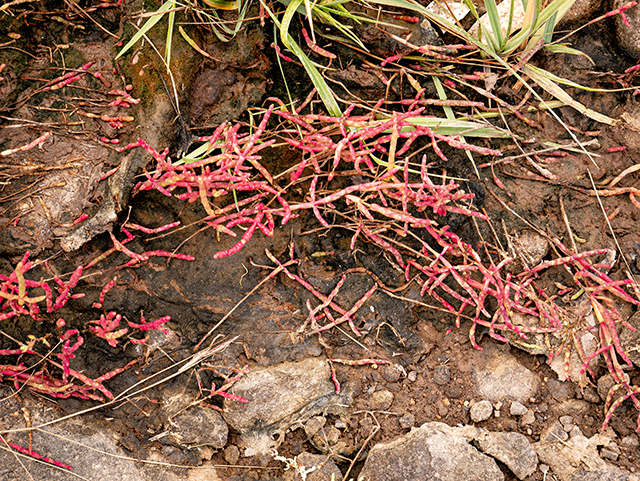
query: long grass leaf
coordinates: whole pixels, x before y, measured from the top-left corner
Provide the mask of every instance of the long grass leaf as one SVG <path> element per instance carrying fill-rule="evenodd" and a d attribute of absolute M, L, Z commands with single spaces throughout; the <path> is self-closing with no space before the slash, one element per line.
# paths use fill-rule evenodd
<path fill-rule="evenodd" d="M 170 65 L 172 50 L 172 45 L 173 33 L 175 22 L 175 0 L 173 0 L 170 9 L 168 20 L 168 24 L 166 37 L 165 54 L 165 61 L 168 69 Z"/>
<path fill-rule="evenodd" d="M 292 0 L 286 10 L 280 23 L 267 5 L 263 3 L 264 8 L 273 20 L 275 25 L 279 28 L 281 41 L 288 49 L 296 55 L 302 64 L 315 87 L 328 112 L 333 116 L 340 117 L 342 112 L 333 93 L 316 67 L 306 55 L 288 32 L 293 16 L 303 0 Z"/>
<path fill-rule="evenodd" d="M 560 87 L 549 78 L 543 74 L 539 70 L 535 70 L 529 65 L 525 65 L 522 69 L 523 73 L 527 74 L 530 78 L 551 95 L 577 110 L 588 117 L 599 122 L 611 125 L 618 123 L 618 121 L 588 108 L 579 102 L 575 100 Z"/>
<path fill-rule="evenodd" d="M 146 33 L 158 22 L 167 11 L 171 9 L 171 5 L 175 3 L 175 0 L 168 0 L 154 13 L 140 29 L 122 49 L 115 58 L 116 59 L 120 58 L 123 55 L 134 45 L 143 38 Z"/>
<path fill-rule="evenodd" d="M 553 53 L 561 53 L 573 55 L 578 55 L 586 57 L 591 63 L 591 64 L 595 66 L 595 62 L 585 53 L 577 49 L 570 47 L 566 44 L 557 44 L 555 45 L 549 45 L 545 47 L 546 50 Z"/>
<path fill-rule="evenodd" d="M 616 89 L 607 89 L 587 87 L 567 79 L 558 76 L 544 69 L 530 65 L 527 66 L 530 70 L 535 72 L 554 82 L 580 89 L 585 91 L 598 92 L 616 92 L 623 91 L 634 90 L 638 87 L 631 87 Z"/>
<path fill-rule="evenodd" d="M 497 43 L 499 48 L 501 48 L 504 42 L 504 40 L 500 18 L 495 0 L 485 0 L 485 6 L 487 10 L 487 14 L 489 18 L 492 33 Z M 514 0 L 504 0 L 507 1 L 511 1 L 512 4 Z M 507 32 L 507 36 L 510 34 Z M 485 34 L 487 33 L 485 30 Z"/>

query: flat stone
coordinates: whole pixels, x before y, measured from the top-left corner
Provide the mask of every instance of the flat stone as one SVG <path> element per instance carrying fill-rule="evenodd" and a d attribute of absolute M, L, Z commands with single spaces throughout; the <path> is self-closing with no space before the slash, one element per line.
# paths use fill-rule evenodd
<path fill-rule="evenodd" d="M 491 343 L 486 342 L 483 346 L 484 350 L 473 352 L 473 388 L 476 393 L 483 398 L 494 402 L 509 399 L 525 403 L 530 397 L 535 397 L 540 385 L 537 375 L 518 362 L 513 355 Z"/>
<path fill-rule="evenodd" d="M 440 481 L 504 481 L 504 476 L 493 459 L 481 453 L 469 443 L 477 433 L 476 429 L 469 426 L 458 428 L 449 426 L 443 423 L 433 422 L 427 423 L 396 440 L 383 444 L 377 444 L 371 449 L 357 481 L 403 481 L 436 479 Z"/>
<path fill-rule="evenodd" d="M 559 419 L 560 423 L 564 425 L 573 424 L 573 420 L 572 416 L 566 415 L 565 416 L 561 416 Z"/>
<path fill-rule="evenodd" d="M 470 416 L 473 422 L 481 422 L 486 420 L 490 418 L 493 411 L 493 407 L 490 401 L 486 400 L 482 400 L 471 407 L 470 412 Z"/>
<path fill-rule="evenodd" d="M 521 416 L 527 413 L 528 410 L 524 405 L 517 401 L 515 401 L 511 403 L 510 410 L 510 414 L 513 416 Z"/>
<path fill-rule="evenodd" d="M 478 447 L 483 453 L 490 455 L 502 462 L 521 480 L 535 472 L 538 464 L 538 458 L 535 451 L 526 437 L 520 434 L 511 432 L 486 432 L 484 435 L 477 437 L 476 440 Z"/>
<path fill-rule="evenodd" d="M 229 430 L 227 425 L 219 412 L 209 408 L 198 406 L 194 406 L 171 419 L 171 434 L 178 444 L 187 445 L 208 445 L 217 449 L 223 448 L 226 444 Z"/>
<path fill-rule="evenodd" d="M 569 439 L 569 435 L 564 429 L 561 423 L 556 421 L 543 430 L 540 436 L 540 441 L 550 443 L 557 441 L 566 441 Z"/>
<path fill-rule="evenodd" d="M 240 434 L 240 445 L 245 448 L 245 456 L 266 453 L 277 447 L 287 429 L 295 423 L 322 413 L 343 414 L 345 407 L 352 402 L 346 388 L 341 395 L 336 395 L 329 366 L 325 360 L 318 358 L 311 358 L 298 362 L 288 362 L 264 368 L 258 368 L 250 371 L 233 386 L 232 393 L 247 399 L 249 403 L 243 403 L 225 398 L 223 416 L 230 428 Z"/>
<path fill-rule="evenodd" d="M 326 423 L 326 418 L 318 416 L 311 419 L 305 423 L 304 428 L 306 434 L 310 439 L 323 428 Z"/>
<path fill-rule="evenodd" d="M 597 392 L 597 390 L 590 386 L 589 386 L 584 389 L 583 398 L 590 403 L 592 403 L 597 404 L 601 402 L 601 400 Z"/>

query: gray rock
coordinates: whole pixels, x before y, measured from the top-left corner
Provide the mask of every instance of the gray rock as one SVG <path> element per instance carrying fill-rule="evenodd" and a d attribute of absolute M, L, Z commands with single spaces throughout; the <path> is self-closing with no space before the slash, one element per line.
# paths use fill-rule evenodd
<path fill-rule="evenodd" d="M 570 381 L 566 381 L 562 382 L 554 379 L 549 379 L 547 384 L 549 391 L 553 398 L 560 402 L 566 401 L 572 397 L 574 392 L 574 385 Z"/>
<path fill-rule="evenodd" d="M 562 429 L 560 423 L 556 422 L 542 433 L 540 442 L 533 445 L 538 455 L 540 462 L 550 466 L 556 476 L 562 481 L 640 481 L 639 477 L 608 463 L 599 456 L 598 446 L 608 446 L 611 440 L 606 434 L 597 434 L 588 439 L 577 432 L 572 432 L 571 438 L 564 440 L 559 440 L 552 436 L 548 435 L 548 431 Z"/>
<path fill-rule="evenodd" d="M 340 470 L 331 460 L 327 455 L 316 455 L 304 452 L 295 457 L 294 462 L 290 464 L 283 477 L 283 481 L 330 481 L 335 480 L 337 481 L 342 479 L 342 474 Z"/>
<path fill-rule="evenodd" d="M 326 418 L 318 416 L 311 419 L 305 423 L 304 428 L 306 434 L 310 439 L 323 428 L 326 423 Z"/>
<path fill-rule="evenodd" d="M 616 383 L 611 375 L 612 374 L 607 373 L 599 378 L 597 382 L 597 390 L 600 397 L 602 401 L 605 401 L 609 391 Z"/>
<path fill-rule="evenodd" d="M 556 406 L 555 409 L 558 414 L 565 415 L 576 416 L 583 413 L 587 412 L 589 408 L 589 404 L 583 400 L 573 399 L 569 399 Z"/>
<path fill-rule="evenodd" d="M 170 430 L 171 434 L 178 444 L 187 445 L 208 445 L 217 449 L 222 448 L 226 445 L 229 430 L 227 425 L 219 412 L 211 409 L 199 406 L 193 406 L 171 419 L 171 426 Z"/>
<path fill-rule="evenodd" d="M 490 418 L 493 411 L 493 407 L 491 403 L 487 400 L 483 400 L 474 404 L 470 409 L 470 416 L 473 422 L 481 422 L 486 420 Z"/>
<path fill-rule="evenodd" d="M 517 433 L 495 432 L 488 432 L 483 435 L 475 439 L 479 449 L 484 453 L 492 456 L 502 462 L 521 480 L 535 472 L 538 462 L 538 458 L 535 451 L 525 436 Z"/>
<path fill-rule="evenodd" d="M 559 419 L 560 423 L 566 426 L 566 425 L 573 424 L 573 420 L 572 416 L 566 415 L 565 416 L 561 416 Z"/>
<path fill-rule="evenodd" d="M 504 476 L 493 459 L 482 454 L 468 443 L 479 432 L 470 426 L 455 428 L 442 423 L 432 422 L 413 429 L 403 437 L 385 444 L 377 444 L 372 448 L 357 481 L 408 481 L 436 479 L 440 481 L 503 481 Z"/>
<path fill-rule="evenodd" d="M 510 410 L 510 414 L 513 416 L 521 416 L 527 413 L 528 410 L 524 405 L 517 401 L 515 401 L 511 403 Z"/>
<path fill-rule="evenodd" d="M 246 404 L 225 398 L 223 416 L 229 427 L 239 433 L 241 446 L 246 447 L 245 456 L 268 452 L 277 446 L 285 431 L 299 421 L 324 412 L 342 414 L 346 406 L 351 403 L 350 395 L 345 388 L 340 396 L 335 394 L 335 388 L 331 380 L 330 368 L 325 360 L 317 358 L 312 358 L 297 362 L 287 362 L 265 368 L 259 368 L 249 372 L 233 386 L 232 392 L 248 400 Z"/>
<path fill-rule="evenodd" d="M 635 59 L 640 59 L 640 37 L 638 34 L 640 31 L 640 11 L 637 7 L 624 11 L 628 20 L 629 26 L 625 25 L 623 18 L 617 14 L 614 19 L 617 39 L 620 46 L 630 56 Z M 615 9 L 629 3 L 624 0 L 614 0 L 612 8 Z"/>
<path fill-rule="evenodd" d="M 480 396 L 491 401 L 500 401 L 504 399 L 516 400 L 522 403 L 535 396 L 539 388 L 540 382 L 536 375 L 517 361 L 513 355 L 501 348 L 491 343 L 485 343 L 483 351 L 477 351 L 473 353 L 473 389 Z"/>

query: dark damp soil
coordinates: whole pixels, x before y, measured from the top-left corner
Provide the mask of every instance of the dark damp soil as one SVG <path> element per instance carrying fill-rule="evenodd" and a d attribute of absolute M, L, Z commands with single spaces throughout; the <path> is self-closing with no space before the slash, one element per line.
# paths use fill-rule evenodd
<path fill-rule="evenodd" d="M 412 303 L 419 295 L 410 288 L 393 297 L 377 291 L 364 306 L 358 327 L 363 335 L 355 341 L 343 331 L 330 330 L 321 339 L 295 336 L 306 317 L 307 291 L 283 275 L 258 286 L 270 272 L 266 249 L 285 260 L 292 242 L 299 262 L 297 273 L 326 295 L 344 273 L 348 277 L 336 300 L 342 305 L 353 305 L 375 282 L 369 271 L 391 289 L 402 286 L 403 278 L 374 246 L 364 244 L 352 252 L 349 233 L 338 228 L 326 233 L 313 216 L 296 218 L 267 238 L 256 235 L 239 254 L 214 261 L 214 253 L 232 246 L 236 240 L 200 228 L 199 220 L 206 215 L 203 208 L 155 193 L 126 198 L 142 164 L 130 159 L 120 183 L 99 181 L 101 174 L 123 163 L 113 144 L 102 143 L 99 138 L 119 138 L 123 145 L 144 133 L 174 152 L 187 149 L 195 135 L 204 135 L 223 120 L 248 119 L 246 111 L 270 96 L 286 97 L 269 29 L 251 21 L 233 43 L 214 42 L 212 33 L 201 30 L 197 39 L 212 58 L 203 60 L 177 36 L 174 57 L 180 112 L 166 91 L 173 89 L 149 49 L 130 51 L 125 64 L 113 63 L 116 40 L 85 19 L 73 17 L 72 25 L 52 19 L 66 13 L 64 2 L 32 2 L 26 19 L 3 17 L 0 28 L 22 36 L 10 47 L 0 49 L 0 61 L 8 66 L 1 84 L 0 150 L 16 148 L 52 128 L 55 140 L 5 161 L 0 168 L 0 273 L 11 272 L 26 250 L 34 251 L 34 259 L 50 259 L 50 269 L 36 268 L 33 278 L 49 278 L 84 265 L 112 246 L 107 230 L 117 231 L 124 220 L 146 226 L 158 226 L 179 220 L 186 228 L 168 236 L 139 236 L 128 245 L 133 251 L 167 250 L 195 256 L 195 261 L 153 259 L 136 268 L 121 267 L 128 258 L 118 253 L 86 272 L 77 289 L 87 296 L 73 300 L 57 315 L 38 323 L 25 316 L 0 322 L 0 349 L 15 349 L 9 338 L 56 336 L 55 321 L 64 317 L 68 327 L 83 330 L 104 312 L 116 311 L 133 321 L 171 316 L 172 337 L 160 348 L 111 348 L 105 340 L 89 337 L 72 367 L 93 379 L 138 358 L 138 364 L 104 383 L 113 392 L 119 392 L 189 356 L 196 343 L 249 293 L 256 289 L 214 333 L 239 339 L 215 360 L 220 367 L 263 366 L 315 357 L 389 360 L 402 367 L 336 365 L 337 379 L 355 393 L 340 439 L 344 443 L 333 459 L 344 473 L 374 426 L 368 414 L 373 411 L 381 427 L 368 446 L 393 439 L 426 422 L 440 420 L 452 426 L 470 423 L 469 404 L 482 399 L 473 391 L 472 364 L 479 356 L 468 339 L 469 324 L 456 328 L 453 316 Z M 495 165 L 495 174 L 504 185 L 497 186 L 488 167 L 478 180 L 464 155 L 438 167 L 450 174 L 469 179 L 464 188 L 476 194 L 475 204 L 492 218 L 503 241 L 533 226 L 559 238 L 568 238 L 561 202 L 581 251 L 617 247 L 598 200 L 583 193 L 594 183 L 605 183 L 635 163 L 640 144 L 638 132 L 621 124 L 607 128 L 567 107 L 557 110 L 564 122 L 581 132 L 596 132 L 595 162 L 582 154 L 548 158 L 545 166 L 557 176 L 546 179 L 521 159 Z M 145 459 L 150 447 L 165 442 L 153 439 L 167 421 L 157 401 L 164 390 L 177 386 L 199 395 L 197 377 L 186 374 L 131 401 L 93 412 L 88 419 L 108 422 L 130 455 Z M 605 87 L 634 63 L 617 51 L 612 34 L 600 25 L 582 30 L 572 42 L 595 61 L 595 67 L 586 58 L 563 54 L 537 56 L 534 61 L 555 74 L 592 87 Z M 521 432 L 534 442 L 549 419 L 560 414 L 564 402 L 586 398 L 576 385 L 559 382 L 545 359 L 506 345 L 516 360 L 539 376 L 543 388 L 529 403 L 536 420 L 525 426 L 508 415 L 508 406 L 482 425 L 488 430 Z M 340 46 L 341 66 L 329 75 L 339 97 L 369 100 L 388 95 L 397 101 L 408 87 L 400 77 L 386 88 L 378 78 L 363 68 L 360 55 Z M 614 196 L 600 199 L 622 252 L 636 275 L 640 236 L 637 225 L 640 212 L 626 197 Z M 90 241 L 70 253 L 60 249 L 60 241 L 73 231 L 73 221 L 84 212 L 94 213 L 116 198 L 125 207 L 96 227 Z M 566 88 L 576 100 L 615 119 L 635 110 L 635 101 L 629 92 L 605 93 Z M 38 93 L 35 78 L 53 79 L 64 72 L 63 65 L 77 65 L 94 62 L 78 91 Z M 265 471 L 231 467 L 218 471 L 222 480 L 278 479 L 283 464 L 261 457 L 244 459 L 240 464 L 271 467 Z M 547 114 L 530 114 L 538 130 L 520 123 L 511 127 L 525 139 L 535 136 L 559 142 L 569 139 L 561 126 Z M 572 416 L 587 437 L 598 432 L 603 422 L 603 402 L 587 402 Z M 321 452 L 300 428 L 288 434 L 278 454 L 290 458 L 304 451 Z M 298 102 L 309 94 L 309 83 L 299 65 L 285 64 L 290 94 Z M 451 219 L 452 229 L 472 245 L 493 235 L 489 228 Z M 635 410 L 624 403 L 610 423 L 620 438 L 635 432 Z M 130 110 L 108 106 L 110 89 L 121 89 L 132 83 L 132 95 L 142 100 Z M 123 32 L 122 9 L 106 9 L 91 15 L 115 36 Z M 92 116 L 79 117 L 78 110 L 114 116 L 132 113 L 138 120 L 117 127 Z M 269 168 L 279 172 L 296 163 L 286 148 L 265 159 Z M 46 401 L 62 415 L 88 408 L 90 401 L 68 400 Z M 387 409 L 372 408 L 371 394 L 383 390 L 393 393 L 393 404 Z M 555 292 L 568 276 L 559 271 L 542 279 L 539 288 Z M 496 91 L 510 102 L 520 96 L 515 79 L 506 79 Z M 175 449 L 172 460 L 178 464 L 195 465 L 202 461 L 187 449 Z M 639 454 L 625 450 L 616 463 L 625 469 L 638 468 Z M 94 308 L 104 284 L 117 277 L 101 309 Z M 215 465 L 229 465 L 228 448 L 211 454 Z M 374 37 L 379 55 L 395 53 Z M 368 449 L 364 450 L 350 475 L 356 477 Z M 640 384 L 640 373 L 635 368 L 629 372 L 633 384 Z M 142 2 L 127 2 L 127 12 L 136 12 Z M 627 146 L 627 150 L 608 154 L 609 147 Z M 480 332 L 481 344 L 497 342 Z M 227 448 L 237 442 L 237 434 L 231 432 Z M 209 385 L 220 378 L 202 373 Z M 329 414 L 327 427 L 340 420 Z M 635 186 L 637 173 L 625 181 Z M 527 480 L 543 479 L 539 471 Z M 161 33 L 151 34 L 161 45 Z M 0 362 L 16 362 L 3 355 Z"/>

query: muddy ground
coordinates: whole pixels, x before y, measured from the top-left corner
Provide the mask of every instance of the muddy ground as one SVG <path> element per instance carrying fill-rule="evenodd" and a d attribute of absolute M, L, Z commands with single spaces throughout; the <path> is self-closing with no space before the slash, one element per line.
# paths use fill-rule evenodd
<path fill-rule="evenodd" d="M 74 292 L 86 293 L 40 323 L 26 316 L 0 321 L 0 349 L 17 349 L 11 338 L 26 342 L 29 336 L 59 335 L 54 322 L 63 317 L 67 325 L 87 332 L 87 322 L 113 310 L 133 321 L 171 316 L 170 334 L 149 345 L 111 348 L 106 340 L 88 336 L 72 367 L 93 379 L 137 359 L 137 364 L 104 383 L 117 394 L 135 384 L 189 357 L 197 343 L 224 317 L 212 337 L 237 340 L 210 360 L 130 399 L 81 415 L 86 429 L 106 425 L 130 458 L 150 460 L 156 452 L 176 475 L 185 475 L 182 466 L 215 465 L 220 480 L 282 479 L 285 464 L 269 455 L 245 456 L 241 436 L 232 429 L 222 447 L 195 446 L 165 435 L 169 416 L 164 399 L 185 393 L 221 409 L 222 397 L 206 399 L 206 389 L 245 365 L 252 369 L 312 358 L 389 360 L 389 365 L 349 366 L 334 362 L 337 379 L 350 398 L 344 412 L 324 415 L 323 436 L 314 437 L 300 425 L 291 426 L 277 452 L 290 459 L 304 452 L 329 454 L 342 473 L 356 479 L 370 446 L 395 439 L 423 423 L 438 420 L 451 426 L 471 424 L 470 407 L 487 397 L 480 374 L 503 356 L 534 373 L 538 383 L 520 400 L 512 392 L 494 403 L 495 414 L 479 425 L 491 431 L 519 432 L 535 442 L 550 421 L 569 414 L 587 437 L 599 433 L 605 418 L 596 378 L 582 388 L 569 381 L 560 381 L 543 356 L 520 350 L 517 342 L 503 345 L 482 329 L 476 334 L 484 351 L 475 350 L 468 338 L 469 322 L 457 329 L 453 315 L 423 306 L 419 286 L 408 284 L 377 247 L 366 243 L 350 248 L 351 233 L 338 227 L 326 231 L 311 213 L 277 228 L 273 237 L 255 236 L 237 255 L 215 260 L 214 253 L 229 248 L 237 241 L 202 228 L 203 208 L 154 192 L 129 195 L 142 169 L 153 169 L 139 149 L 117 153 L 115 148 L 141 137 L 157 148 L 170 147 L 172 156 L 188 149 L 195 135 L 207 134 L 222 121 L 249 120 L 247 109 L 265 105 L 266 98 L 285 96 L 269 27 L 250 20 L 232 42 L 222 44 L 207 30 L 190 30 L 212 58 L 205 59 L 176 35 L 171 81 L 151 48 L 137 46 L 122 59 L 114 61 L 120 36 L 133 34 L 125 19 L 142 8 L 142 2 L 130 1 L 125 6 L 101 8 L 87 16 L 71 14 L 65 2 L 35 2 L 2 17 L 2 46 L 0 149 L 4 151 L 22 146 L 48 131 L 54 134 L 36 149 L 4 156 L 0 168 L 0 273 L 10 274 L 27 250 L 33 260 L 49 260 L 49 269 L 36 265 L 32 279 L 73 272 L 113 246 L 108 232 L 119 233 L 124 221 L 154 228 L 179 220 L 185 228 L 167 236 L 140 234 L 127 246 L 135 252 L 179 249 L 196 260 L 153 258 L 136 267 L 122 267 L 129 258 L 118 252 L 87 270 Z M 436 170 L 464 179 L 463 188 L 476 194 L 474 205 L 488 214 L 495 229 L 452 218 L 452 229 L 472 245 L 496 235 L 504 245 L 536 229 L 569 242 L 563 208 L 581 252 L 611 247 L 619 256 L 611 277 L 623 277 L 623 255 L 636 276 L 640 243 L 637 208 L 626 195 L 601 198 L 610 228 L 598 199 L 585 194 L 593 181 L 602 186 L 636 163 L 640 137 L 633 123 L 638 113 L 632 92 L 602 93 L 567 89 L 578 101 L 613 118 L 629 119 L 611 127 L 595 122 L 566 106 L 556 110 L 583 140 L 596 139 L 589 148 L 593 159 L 581 154 L 552 158 L 546 166 L 556 176 L 544 177 L 521 159 L 495 164 L 496 185 L 491 168 L 483 168 L 478 179 L 463 154 L 437 165 Z M 598 88 L 611 87 L 635 61 L 617 49 L 611 19 L 572 36 L 573 45 L 594 60 L 565 54 L 539 54 L 532 61 L 558 75 Z M 322 337 L 298 335 L 308 313 L 306 303 L 313 296 L 283 274 L 263 282 L 273 269 L 264 249 L 286 262 L 293 244 L 298 275 L 327 295 L 344 274 L 346 282 L 336 299 L 340 305 L 351 306 L 376 283 L 380 286 L 358 314 L 359 339 L 345 329 L 326 331 Z M 387 87 L 362 66 L 362 59 L 351 49 L 337 45 L 342 68 L 328 74 L 341 97 L 402 99 L 409 84 L 400 76 Z M 11 377 L 5 376 L 3 402 L 14 402 L 5 413 L 15 413 L 13 426 L 3 426 L 5 438 L 27 445 L 27 434 L 9 432 L 26 424 L 20 405 L 62 417 L 100 404 L 76 399 L 57 399 L 23 390 L 13 398 Z M 525 114 L 538 128 L 514 121 L 511 128 L 525 139 L 536 137 L 562 143 L 572 140 L 559 124 L 543 111 Z M 92 61 L 81 88 L 41 91 L 41 80 L 62 75 L 64 65 L 76 68 Z M 618 438 L 635 439 L 637 411 L 629 401 L 616 410 L 609 427 Z M 301 102 L 311 91 L 301 66 L 289 63 L 284 67 L 294 99 Z M 282 147 L 264 155 L 272 172 L 280 172 L 297 163 L 290 148 Z M 640 468 L 637 444 L 628 444 L 611 463 L 634 473 Z M 539 287 L 552 293 L 572 280 L 561 268 L 541 278 Z M 505 78 L 495 90 L 514 106 L 522 96 L 513 79 Z M 108 104 L 120 95 L 108 93 L 124 89 L 141 102 L 126 108 Z M 397 47 L 364 34 L 376 55 L 385 58 Z M 509 412 L 510 401 L 518 400 L 535 414 L 529 423 Z M 116 277 L 116 284 L 106 295 L 103 309 L 94 307 L 104 286 Z M 0 471 L 0 479 L 25 479 L 16 466 Z M 519 155 L 513 144 L 503 140 L 491 145 L 510 155 Z M 632 385 L 640 385 L 640 373 L 636 367 L 627 370 Z M 537 262 L 558 256 L 552 249 L 544 249 Z M 623 180 L 624 186 L 637 186 L 636 172 Z M 619 309 L 630 319 L 636 308 L 626 304 Z M 151 39 L 162 45 L 163 32 L 151 32 Z M 119 165 L 117 173 L 103 181 L 100 176 Z M 596 366 L 597 378 L 607 374 L 602 362 Z M 542 480 L 545 474 L 538 470 L 526 480 Z M 77 226 L 73 221 L 86 212 L 90 218 Z M 16 364 L 16 357 L 2 356 L 2 363 Z M 637 352 L 637 338 L 627 345 Z M 172 100 L 174 84 L 180 105 Z M 119 139 L 120 143 L 107 143 L 99 139 Z M 505 468 L 506 479 L 517 479 Z M 622 145 L 627 150 L 608 152 Z"/>

